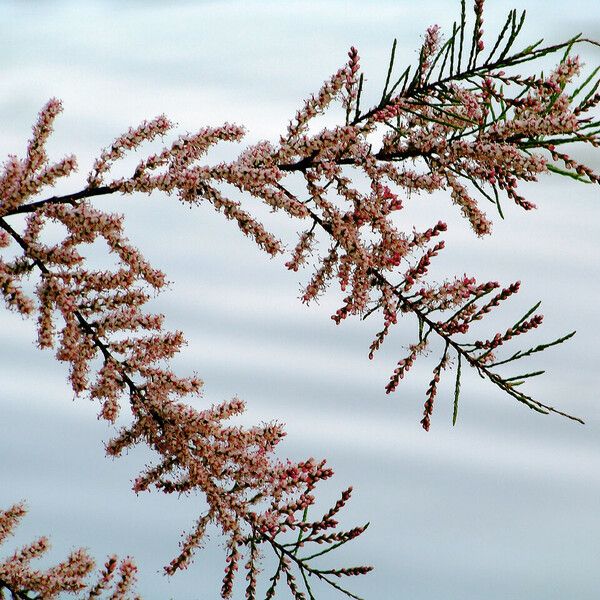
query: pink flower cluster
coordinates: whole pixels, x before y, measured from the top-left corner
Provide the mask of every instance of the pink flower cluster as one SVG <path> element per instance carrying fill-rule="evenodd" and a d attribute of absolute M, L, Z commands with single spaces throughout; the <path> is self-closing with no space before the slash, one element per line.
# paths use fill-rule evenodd
<path fill-rule="evenodd" d="M 10 556 L 0 563 L 0 597 L 5 598 L 5 592 L 9 593 L 11 598 L 32 598 L 31 593 L 36 594 L 35 598 L 50 600 L 61 597 L 64 593 L 82 593 L 79 598 L 90 600 L 103 597 L 108 598 L 110 592 L 110 600 L 140 600 L 132 593 L 136 580 L 137 568 L 131 559 L 127 558 L 119 562 L 116 556 L 109 557 L 95 584 L 91 584 L 87 581 L 94 568 L 95 564 L 84 549 L 75 550 L 62 562 L 43 571 L 32 567 L 31 562 L 41 557 L 50 547 L 47 537 L 41 537 L 32 543 L 17 550 Z M 13 533 L 15 528 L 26 513 L 25 505 L 18 503 L 6 510 L 0 510 L 0 545 Z M 118 576 L 114 577 L 118 568 Z"/>

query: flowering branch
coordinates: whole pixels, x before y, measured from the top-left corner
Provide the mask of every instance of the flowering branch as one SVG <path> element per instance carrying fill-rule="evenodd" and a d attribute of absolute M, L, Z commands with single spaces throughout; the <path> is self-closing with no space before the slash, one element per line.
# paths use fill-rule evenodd
<path fill-rule="evenodd" d="M 222 591 L 223 597 L 230 597 L 240 557 L 239 546 L 251 546 L 248 569 L 255 574 L 258 544 L 276 544 L 275 538 L 302 526 L 294 516 L 315 503 L 311 492 L 319 481 L 331 477 L 332 471 L 313 459 L 295 464 L 273 460 L 272 452 L 285 433 L 277 423 L 246 429 L 223 425 L 226 420 L 242 412 L 245 404 L 237 399 L 198 412 L 176 398 L 199 392 L 202 382 L 197 378 L 180 378 L 160 365 L 173 356 L 184 342 L 181 332 L 161 332 L 163 316 L 143 314 L 140 309 L 150 296 L 143 287 L 158 290 L 165 285 L 164 275 L 150 266 L 122 234 L 122 218 L 97 211 L 84 201 L 71 205 L 52 201 L 42 204 L 29 214 L 22 235 L 5 220 L 11 215 L 0 218 L 4 245 L 13 239 L 24 254 L 10 263 L 2 263 L 7 277 L 3 291 L 9 307 L 28 315 L 36 310 L 35 304 L 14 282 L 37 267 L 42 277 L 36 291 L 38 302 L 38 344 L 49 348 L 59 341 L 57 358 L 70 364 L 70 382 L 76 394 L 86 393 L 102 401 L 101 417 L 113 422 L 117 419 L 120 394 L 127 392 L 135 421 L 107 444 L 107 453 L 114 456 L 141 442 L 156 450 L 162 460 L 142 473 L 133 484 L 136 493 L 153 486 L 167 493 L 186 493 L 198 488 L 204 492 L 210 508 L 182 544 L 180 553 L 165 569 L 169 575 L 187 566 L 209 523 L 216 523 L 228 538 L 229 556 Z M 119 265 L 115 271 L 91 271 L 82 267 L 84 260 L 76 247 L 102 237 Z M 39 241 L 44 225 L 51 220 L 61 223 L 69 232 L 61 242 L 49 248 Z M 298 547 L 311 543 L 346 543 L 364 531 L 364 527 L 315 540 L 310 535 L 298 541 Z M 310 565 L 310 558 L 298 558 L 295 562 L 303 577 L 318 570 Z M 316 531 L 335 528 L 338 522 L 330 518 L 306 525 Z M 99 353 L 102 364 L 93 383 L 89 380 L 91 364 Z M 63 319 L 64 327 L 57 333 L 54 325 L 56 313 Z M 150 335 L 122 335 L 141 331 L 156 331 Z M 144 125 L 145 135 L 150 137 L 156 129 Z M 283 568 L 292 582 L 291 564 Z M 348 490 L 336 513 L 351 495 Z M 48 106 L 39 117 L 46 121 Z M 249 597 L 254 597 L 255 587 L 249 588 Z M 252 531 L 244 535 L 244 525 Z"/>
<path fill-rule="evenodd" d="M 530 409 L 584 421 L 527 395 L 517 387 L 541 371 L 506 377 L 496 369 L 568 340 L 573 334 L 501 357 L 506 345 L 542 324 L 536 305 L 508 329 L 469 342 L 465 337 L 477 323 L 519 291 L 519 282 L 502 289 L 497 281 L 480 283 L 465 275 L 437 283 L 429 280 L 429 267 L 446 245 L 439 238 L 448 228 L 441 220 L 424 231 L 400 231 L 396 214 L 413 195 L 445 190 L 478 237 L 491 234 L 492 223 L 479 204 L 489 200 L 503 219 L 502 196 L 528 211 L 536 206 L 518 193 L 518 184 L 550 171 L 586 183 L 600 183 L 600 176 L 555 147 L 569 143 L 600 144 L 600 123 L 590 114 L 600 102 L 598 68 L 578 88 L 569 89 L 582 67 L 571 51 L 576 44 L 595 43 L 578 36 L 546 48 L 541 41 L 515 52 L 514 47 L 525 18 L 512 11 L 484 60 L 483 0 L 474 0 L 474 30 L 468 35 L 464 0 L 460 19 L 444 41 L 438 27 L 428 28 L 416 67 L 394 76 L 395 41 L 380 103 L 363 112 L 360 105 L 364 81 L 356 48 L 349 49 L 349 61 L 304 102 L 277 143 L 263 141 L 248 147 L 234 160 L 209 166 L 201 161 L 216 143 L 242 140 L 244 129 L 231 123 L 178 137 L 159 152 L 140 161 L 130 177 L 110 179 L 111 166 L 128 152 L 169 133 L 174 125 L 163 115 L 129 130 L 101 153 L 87 177 L 87 186 L 75 193 L 36 200 L 43 190 L 76 170 L 75 156 L 50 164 L 44 148 L 62 104 L 53 98 L 41 111 L 23 160 L 10 155 L 0 176 L 0 248 L 12 248 L 12 258 L 0 260 L 0 289 L 7 307 L 25 316 L 37 316 L 39 348 L 56 348 L 56 358 L 68 364 L 72 390 L 100 401 L 100 417 L 114 424 L 124 399 L 128 399 L 133 419 L 107 445 L 107 453 L 114 457 L 141 443 L 156 451 L 159 458 L 133 481 L 135 493 L 154 488 L 167 493 L 203 492 L 209 507 L 182 542 L 179 554 L 164 569 L 169 575 L 189 565 L 209 526 L 218 526 L 226 540 L 227 556 L 221 596 L 230 598 L 241 559 L 247 574 L 246 598 L 256 598 L 262 548 L 271 548 L 278 560 L 265 597 L 273 598 L 278 584 L 284 580 L 295 599 L 314 598 L 309 579 L 313 577 L 355 599 L 332 578 L 365 574 L 371 567 L 323 569 L 311 562 L 362 534 L 366 526 L 338 532 L 335 516 L 350 498 L 350 488 L 320 520 L 306 520 L 317 483 L 332 476 L 332 470 L 313 458 L 297 463 L 275 459 L 275 448 L 286 433 L 277 422 L 246 428 L 229 425 L 228 420 L 244 412 L 244 403 L 237 398 L 197 411 L 188 401 L 201 393 L 202 381 L 196 376 L 180 377 L 171 370 L 168 362 L 186 343 L 182 333 L 163 330 L 164 316 L 144 313 L 144 304 L 167 284 L 164 273 L 152 267 L 123 234 L 123 216 L 102 212 L 90 200 L 108 194 L 162 191 L 194 206 L 207 201 L 271 256 L 287 252 L 282 242 L 225 190 L 233 185 L 242 197 L 256 198 L 300 223 L 299 240 L 285 264 L 293 272 L 312 261 L 314 270 L 301 298 L 305 304 L 315 300 L 336 279 L 345 297 L 332 319 L 338 324 L 353 314 L 365 318 L 381 310 L 384 325 L 369 348 L 372 359 L 401 315 L 412 314 L 418 325 L 418 337 L 391 376 L 385 391 L 392 393 L 417 359 L 438 339 L 444 348 L 426 392 L 422 426 L 429 431 L 439 380 L 457 358 L 453 423 L 457 417 L 463 363 Z M 549 76 L 523 76 L 513 68 L 556 52 L 565 52 Z M 114 263 L 112 269 L 95 269 L 80 248 L 101 239 Z M 19 598 L 38 588 L 28 581 L 16 583 L 0 574 L 0 585 Z M 337 106 L 343 116 L 339 126 L 315 130 L 315 119 Z M 43 235 L 48 224 L 60 224 L 65 233 L 59 243 L 45 244 Z M 303 183 L 306 197 L 291 192 L 292 178 Z M 326 545 L 325 550 L 299 555 L 308 544 Z M 36 288 L 27 292 L 24 280 L 37 272 Z M 353 183 L 365 175 L 369 182 L 367 191 Z"/>
<path fill-rule="evenodd" d="M 80 598 L 92 600 L 112 591 L 109 600 L 139 600 L 139 596 L 130 595 L 136 580 L 137 566 L 128 558 L 122 560 L 120 564 L 116 556 L 109 557 L 95 584 L 89 584 L 85 581 L 96 565 L 84 549 L 74 550 L 66 560 L 44 571 L 35 570 L 30 566 L 31 561 L 43 555 L 50 547 L 47 537 L 42 537 L 34 542 L 14 552 L 12 556 L 0 563 L 0 599 L 8 598 L 9 593 L 12 600 L 51 600 L 63 593 L 73 594 L 79 592 L 85 592 Z M 15 528 L 26 513 L 24 505 L 19 503 L 4 511 L 0 509 L 0 545 L 13 533 Z"/>

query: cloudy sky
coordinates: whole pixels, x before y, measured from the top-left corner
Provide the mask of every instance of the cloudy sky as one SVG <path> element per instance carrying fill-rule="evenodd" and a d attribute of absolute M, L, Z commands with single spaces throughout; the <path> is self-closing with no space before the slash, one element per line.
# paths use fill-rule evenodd
<path fill-rule="evenodd" d="M 418 422 L 433 362 L 424 359 L 394 395 L 386 396 L 383 388 L 413 329 L 403 326 L 375 361 L 367 360 L 368 345 L 379 324 L 374 319 L 335 326 L 329 317 L 339 298 L 333 293 L 311 308 L 301 304 L 297 297 L 304 275 L 285 271 L 282 260 L 268 260 L 230 224 L 204 206 L 191 211 L 166 196 L 105 199 L 100 206 L 126 212 L 128 236 L 173 283 L 154 306 L 166 314 L 169 327 L 182 329 L 190 343 L 176 363 L 182 372 L 198 371 L 206 383 L 204 398 L 209 404 L 237 394 L 248 402 L 247 423 L 275 419 L 285 422 L 289 434 L 281 451 L 292 458 L 327 457 L 337 475 L 323 490 L 324 503 L 352 483 L 356 492 L 346 516 L 347 524 L 372 523 L 367 533 L 344 554 L 345 563 L 373 563 L 375 572 L 354 582 L 352 589 L 368 599 L 455 600 L 593 600 L 600 591 L 600 409 L 598 405 L 598 330 L 600 199 L 599 189 L 549 177 L 526 190 L 540 210 L 526 214 L 510 208 L 490 239 L 477 240 L 442 196 L 413 198 L 407 217 L 424 224 L 448 220 L 447 250 L 438 264 L 440 276 L 467 273 L 507 282 L 522 279 L 523 289 L 502 325 L 542 298 L 546 319 L 543 340 L 577 329 L 575 339 L 540 359 L 548 373 L 530 385 L 532 394 L 585 418 L 586 426 L 530 412 L 472 376 L 465 377 L 459 423 L 452 428 L 450 382 L 440 391 L 430 433 L 423 432 Z M 458 0 L 368 2 L 335 0 L 326 2 L 284 1 L 207 2 L 0 2 L 0 152 L 22 153 L 36 114 L 49 97 L 60 97 L 65 105 L 49 149 L 55 159 L 74 151 L 82 168 L 60 191 L 78 191 L 97 152 L 130 126 L 164 112 L 185 132 L 230 120 L 248 127 L 248 141 L 277 138 L 302 100 L 344 63 L 349 46 L 358 47 L 367 79 L 366 103 L 381 93 L 391 41 L 397 36 L 401 62 L 414 61 L 424 28 L 435 22 L 447 26 L 457 17 Z M 111 429 L 96 420 L 97 407 L 84 400 L 72 401 L 63 366 L 35 348 L 33 324 L 0 311 L 0 507 L 25 498 L 31 511 L 16 541 L 44 533 L 54 540 L 53 559 L 60 559 L 74 546 L 85 545 L 100 562 L 111 552 L 134 555 L 142 572 L 139 590 L 147 599 L 216 599 L 223 566 L 218 536 L 214 535 L 189 571 L 168 581 L 158 571 L 174 554 L 179 537 L 197 515 L 201 500 L 132 495 L 129 484 L 146 457 L 136 453 L 113 463 L 102 454 Z M 557 41 L 581 32 L 600 39 L 600 7 L 595 1 L 520 0 L 530 17 L 522 39 Z M 495 31 L 513 3 L 490 0 L 485 25 Z M 599 64 L 600 53 L 586 48 L 581 55 L 588 65 Z M 597 156 L 584 155 L 591 165 L 600 166 Z M 336 598 L 324 589 L 318 599 Z"/>

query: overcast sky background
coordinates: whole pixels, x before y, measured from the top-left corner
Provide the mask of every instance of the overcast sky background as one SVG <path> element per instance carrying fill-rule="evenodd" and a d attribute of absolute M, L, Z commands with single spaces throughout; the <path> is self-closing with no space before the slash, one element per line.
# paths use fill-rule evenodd
<path fill-rule="evenodd" d="M 464 378 L 459 423 L 451 427 L 452 375 L 439 393 L 429 435 L 418 424 L 434 358 L 422 359 L 394 395 L 385 396 L 384 385 L 415 329 L 407 320 L 374 362 L 367 359 L 369 342 L 381 323 L 375 318 L 336 327 L 328 316 L 338 307 L 335 292 L 308 309 L 296 297 L 307 274 L 286 272 L 282 260 L 269 260 L 231 224 L 205 206 L 189 210 L 167 196 L 102 199 L 98 205 L 127 213 L 127 235 L 174 284 L 153 306 L 166 314 L 169 327 L 182 329 L 190 343 L 176 363 L 182 372 L 196 370 L 206 382 L 204 399 L 208 404 L 238 395 L 248 402 L 247 424 L 275 418 L 286 423 L 289 435 L 281 448 L 283 457 L 326 457 L 337 473 L 320 494 L 326 503 L 351 483 L 356 491 L 344 521 L 350 525 L 372 522 L 368 532 L 339 558 L 339 565 L 370 563 L 375 573 L 348 583 L 366 599 L 455 600 L 593 600 L 600 594 L 600 410 L 598 406 L 598 331 L 600 196 L 598 188 L 548 177 L 525 190 L 540 210 L 527 214 L 507 205 L 505 222 L 496 222 L 492 238 L 476 240 L 444 195 L 411 199 L 405 226 L 448 220 L 447 250 L 434 267 L 439 277 L 466 272 L 508 283 L 521 278 L 524 288 L 497 322 L 501 329 L 541 298 L 547 323 L 533 342 L 548 340 L 577 328 L 577 337 L 529 364 L 549 371 L 528 386 L 533 395 L 585 418 L 586 426 L 533 413 L 469 373 Z M 447 0 L 421 3 L 400 0 L 305 2 L 0 2 L 0 152 L 22 154 L 37 112 L 52 95 L 63 99 L 65 109 L 49 147 L 53 158 L 75 152 L 81 171 L 58 190 L 78 191 L 97 152 L 133 124 L 165 112 L 184 132 L 229 120 L 248 127 L 248 141 L 277 138 L 302 100 L 344 63 L 349 46 L 358 47 L 367 79 L 365 105 L 381 93 L 391 41 L 398 37 L 400 64 L 414 60 L 425 28 L 431 24 L 452 25 L 461 3 Z M 180 534 L 192 524 L 203 502 L 151 494 L 134 497 L 129 484 L 146 457 L 138 453 L 114 462 L 104 458 L 103 443 L 111 434 L 105 423 L 96 421 L 97 407 L 83 399 L 73 402 L 62 365 L 35 348 L 34 325 L 6 311 L 0 312 L 0 507 L 26 498 L 31 509 L 16 541 L 44 533 L 52 536 L 54 561 L 76 546 L 87 546 L 100 563 L 110 552 L 134 556 L 141 570 L 139 590 L 146 599 L 217 599 L 224 560 L 216 534 L 188 572 L 168 580 L 157 571 L 173 557 Z M 600 5 L 593 1 L 519 1 L 529 14 L 523 46 L 543 36 L 551 43 L 580 32 L 600 39 Z M 485 27 L 496 32 L 513 3 L 489 0 Z M 586 47 L 581 54 L 589 66 L 599 64 L 599 53 Z M 318 600 L 339 597 L 321 589 Z M 231 159 L 239 148 L 218 150 Z M 583 155 L 598 168 L 598 156 Z"/>

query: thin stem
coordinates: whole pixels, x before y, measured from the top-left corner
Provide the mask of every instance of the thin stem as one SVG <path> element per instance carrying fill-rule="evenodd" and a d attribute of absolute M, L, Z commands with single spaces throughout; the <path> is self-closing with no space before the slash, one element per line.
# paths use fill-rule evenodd
<path fill-rule="evenodd" d="M 95 188 L 85 188 L 78 192 L 62 196 L 54 196 L 46 199 L 31 203 L 22 205 L 2 215 L 4 217 L 13 215 L 30 213 L 48 204 L 69 204 L 76 205 L 77 201 L 86 198 L 110 194 L 116 192 L 116 188 L 109 186 L 102 186 Z"/>
<path fill-rule="evenodd" d="M 451 336 L 444 331 L 442 327 L 428 317 L 426 312 L 421 309 L 417 304 L 405 298 L 403 294 L 396 289 L 393 289 L 393 293 L 404 306 L 422 320 L 426 324 L 440 337 L 457 352 L 457 354 L 467 361 L 470 366 L 474 368 L 493 383 L 520 401 L 535 409 L 540 407 L 544 411 L 551 412 L 565 417 L 583 424 L 585 422 L 580 418 L 561 411 L 553 407 L 532 399 L 520 393 L 515 392 L 500 375 L 491 371 L 489 367 L 481 363 L 459 344 L 453 340 Z M 371 269 L 370 272 L 380 283 L 392 287 L 386 278 L 376 269 Z"/>
<path fill-rule="evenodd" d="M 273 548 L 278 555 L 283 557 L 284 555 L 293 561 L 301 572 L 304 570 L 310 574 L 315 576 L 346 595 L 356 600 L 362 600 L 360 597 L 353 594 L 332 581 L 326 576 L 327 572 L 322 572 L 318 569 L 314 569 L 310 565 L 306 564 L 305 559 L 299 558 L 270 536 L 265 535 L 264 538 Z"/>

